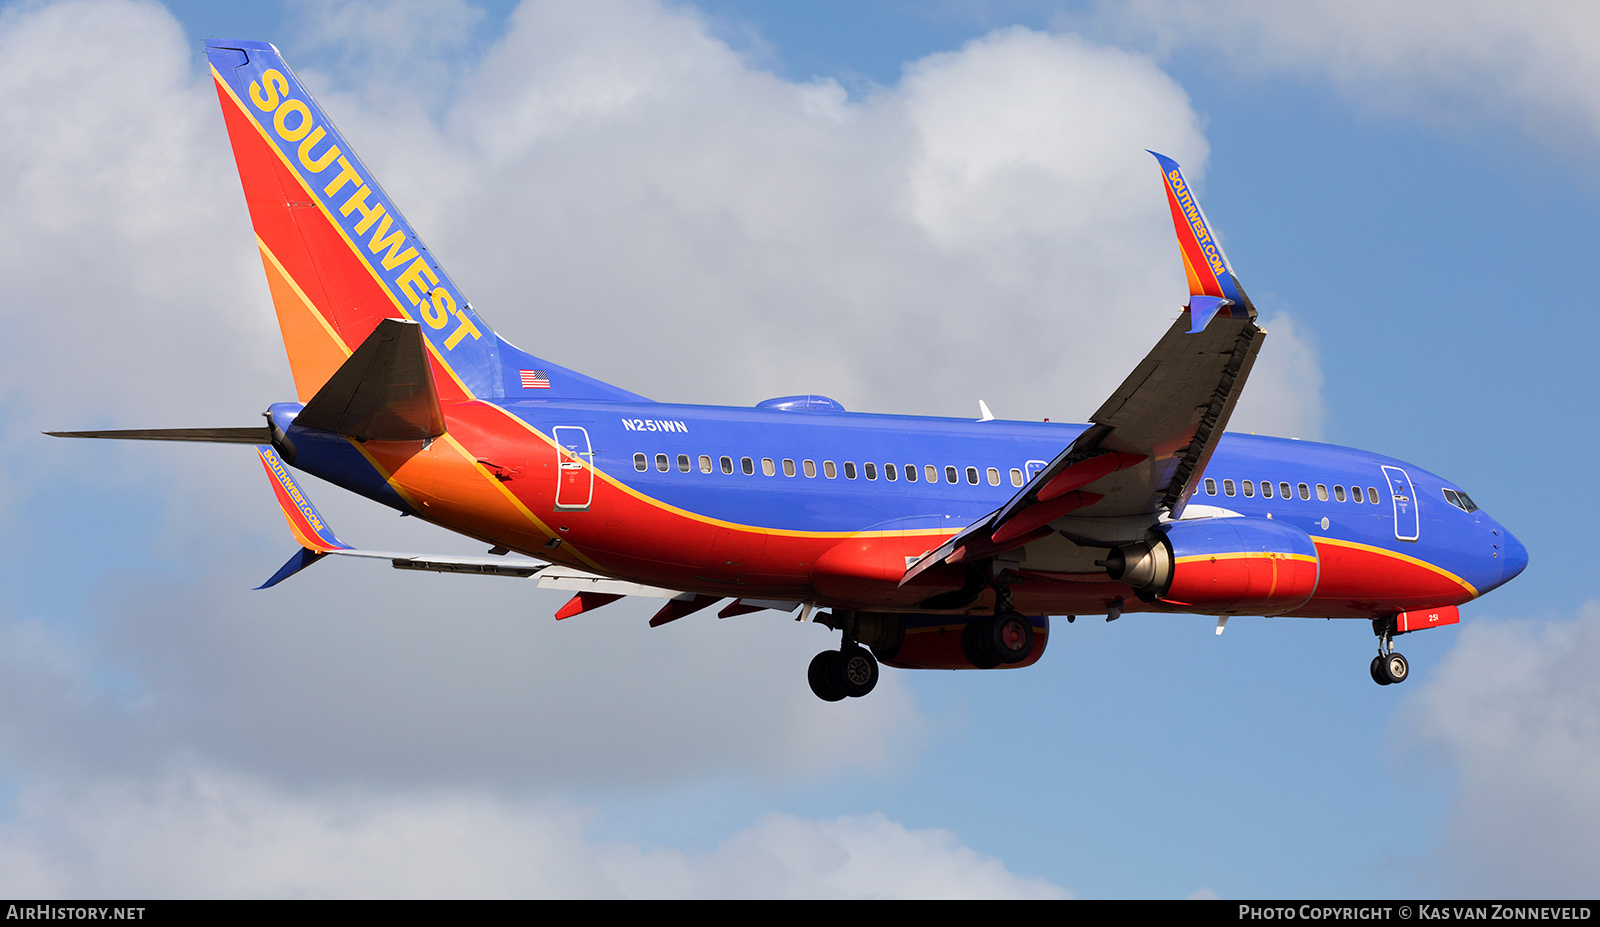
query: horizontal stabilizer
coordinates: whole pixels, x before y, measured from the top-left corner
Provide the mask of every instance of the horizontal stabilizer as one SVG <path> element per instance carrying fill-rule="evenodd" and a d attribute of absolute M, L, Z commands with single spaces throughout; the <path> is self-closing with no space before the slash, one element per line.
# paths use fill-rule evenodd
<path fill-rule="evenodd" d="M 269 427 L 264 426 L 220 428 L 157 429 L 86 431 L 50 431 L 43 434 L 58 437 L 165 441 L 261 445 L 271 441 Z"/>
<path fill-rule="evenodd" d="M 443 434 L 446 429 L 419 322 L 385 318 L 317 392 L 295 419 L 299 426 L 328 431 L 362 440 L 428 440 Z"/>

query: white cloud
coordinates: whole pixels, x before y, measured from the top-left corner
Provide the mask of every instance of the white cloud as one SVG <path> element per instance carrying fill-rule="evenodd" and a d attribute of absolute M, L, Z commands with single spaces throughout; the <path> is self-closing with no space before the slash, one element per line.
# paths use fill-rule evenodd
<path fill-rule="evenodd" d="M 1397 732 L 1429 749 L 1454 772 L 1455 794 L 1443 836 L 1425 875 L 1451 894 L 1508 897 L 1593 897 L 1600 888 L 1600 664 L 1600 603 L 1590 602 L 1569 622 L 1481 621 L 1462 627 L 1460 638 L 1425 688 L 1408 703 Z M 1446 782 L 1431 768 L 1422 783 Z"/>
<path fill-rule="evenodd" d="M 1261 0 L 1231 0 L 1202 4 L 1187 0 L 1140 0 L 1136 3 L 1101 6 L 1100 15 L 1118 26 L 1153 34 L 1167 47 L 1200 42 L 1231 67 L 1298 73 L 1334 82 L 1370 104 L 1383 109 L 1402 107 L 1426 118 L 1456 118 L 1492 112 L 1530 121 L 1541 131 L 1576 138 L 1590 145 L 1600 140 L 1600 6 L 1569 0 L 1537 0 L 1512 4 L 1483 0 L 1399 3 L 1370 0 L 1284 4 Z"/>
<path fill-rule="evenodd" d="M 277 337 L 213 92 L 193 74 L 186 38 L 171 17 L 158 7 L 131 3 L 73 2 L 41 7 L 13 7 L 0 16 L 0 274 L 8 281 L 0 297 L 0 315 L 8 331 L 0 389 L 27 424 L 71 419 L 149 416 L 140 406 L 158 397 L 172 415 L 253 414 L 281 368 Z"/>
<path fill-rule="evenodd" d="M 1019 876 L 940 829 L 911 830 L 878 814 L 818 820 L 769 813 L 706 854 L 594 840 L 586 833 L 592 814 L 562 802 L 509 800 L 476 793 L 334 793 L 298 797 L 247 778 L 208 772 L 192 772 L 146 781 L 110 781 L 86 787 L 56 784 L 28 789 L 16 818 L 0 826 L 0 893 L 33 897 L 514 897 L 731 898 L 1060 898 L 1066 893 L 1045 881 Z"/>
<path fill-rule="evenodd" d="M 563 597 L 535 591 L 528 581 L 407 575 L 370 563 L 326 562 L 274 591 L 250 592 L 249 586 L 272 569 L 268 560 L 253 575 L 210 561 L 220 574 L 185 584 L 127 580 L 118 595 L 106 596 L 90 635 L 38 621 L 0 621 L 0 755 L 9 767 L 37 776 L 57 771 L 144 773 L 176 755 L 190 755 L 292 782 L 357 781 L 415 787 L 448 781 L 511 790 L 583 787 L 637 791 L 730 772 L 758 781 L 795 782 L 841 773 L 880 776 L 902 768 L 918 752 L 931 722 L 918 712 L 900 674 L 887 671 L 873 697 L 838 706 L 817 701 L 803 680 L 812 654 L 837 645 L 837 635 L 772 611 L 719 622 L 709 611 L 654 630 L 645 621 L 659 602 L 624 603 L 559 624 L 550 617 Z M 265 556 L 280 557 L 293 548 L 285 534 Z"/>
<path fill-rule="evenodd" d="M 406 118 L 387 110 L 381 88 L 349 79 L 323 97 L 360 140 L 363 153 L 489 319 L 524 348 L 660 399 L 741 404 L 784 393 L 823 391 L 857 409 L 966 415 L 982 396 L 1004 417 L 1078 419 L 1096 407 L 1160 334 L 1184 301 L 1183 277 L 1149 147 L 1172 153 L 1201 176 L 1207 147 L 1183 90 L 1144 58 L 1069 37 L 1008 29 L 909 66 L 903 82 L 853 102 L 831 80 L 797 85 L 753 69 L 711 35 L 694 11 L 614 1 L 583 5 L 525 3 L 440 126 L 419 111 Z M 1263 377 L 1263 391 L 1278 394 L 1304 386 Z"/>
<path fill-rule="evenodd" d="M 1263 313 L 1258 323 L 1267 331 L 1267 339 L 1229 424 L 1229 430 L 1314 440 L 1320 438 L 1324 411 L 1322 400 L 1323 374 L 1314 342 L 1292 315 L 1285 312 Z"/>

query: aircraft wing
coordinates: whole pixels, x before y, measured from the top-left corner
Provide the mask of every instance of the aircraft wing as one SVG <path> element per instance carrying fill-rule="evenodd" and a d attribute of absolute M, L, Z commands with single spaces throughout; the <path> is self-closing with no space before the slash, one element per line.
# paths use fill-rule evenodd
<path fill-rule="evenodd" d="M 523 577 L 532 576 L 548 568 L 549 564 L 525 558 L 438 555 L 357 549 L 340 541 L 312 504 L 275 450 L 271 446 L 258 445 L 257 450 L 290 530 L 302 547 L 281 568 L 258 589 L 265 589 L 275 585 L 328 555 L 335 555 L 390 560 L 394 568 L 401 569 Z"/>
<path fill-rule="evenodd" d="M 631 582 L 520 557 L 485 557 L 441 555 L 359 549 L 340 541 L 312 504 L 275 450 L 271 446 L 257 445 L 257 450 L 287 524 L 301 547 L 260 589 L 270 588 L 329 555 L 389 560 L 395 569 L 521 577 L 539 576 L 539 588 L 575 591 L 574 597 L 555 614 L 558 620 L 589 611 L 628 596 L 669 599 L 650 621 L 651 626 L 660 626 L 715 604 L 723 598 Z M 800 602 L 739 599 L 719 613 L 722 618 L 767 609 L 792 611 Z M 507 552 L 497 546 L 491 553 Z"/>
<path fill-rule="evenodd" d="M 1058 534 L 1078 545 L 1097 547 L 1138 539 L 1158 520 L 1179 518 L 1235 407 L 1266 333 L 1255 324 L 1256 311 L 1236 279 L 1175 162 L 1158 155 L 1190 288 L 1190 303 L 1154 348 L 1090 418 L 1091 425 L 1005 504 L 917 561 L 907 570 L 902 584 L 933 565 L 999 555 Z"/>

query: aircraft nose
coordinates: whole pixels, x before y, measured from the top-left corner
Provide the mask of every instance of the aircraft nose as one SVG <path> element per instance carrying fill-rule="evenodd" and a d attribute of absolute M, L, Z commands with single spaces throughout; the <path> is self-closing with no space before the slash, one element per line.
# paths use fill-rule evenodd
<path fill-rule="evenodd" d="M 1502 577 L 1499 584 L 1507 582 L 1521 573 L 1528 564 L 1529 558 L 1527 549 L 1516 537 L 1502 527 L 1500 530 L 1503 538 L 1501 546 L 1502 560 Z"/>

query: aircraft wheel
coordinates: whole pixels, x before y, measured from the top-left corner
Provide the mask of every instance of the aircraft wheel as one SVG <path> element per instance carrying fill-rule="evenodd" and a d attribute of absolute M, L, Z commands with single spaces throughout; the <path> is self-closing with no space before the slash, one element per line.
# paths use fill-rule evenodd
<path fill-rule="evenodd" d="M 1370 665 L 1370 675 L 1374 682 L 1380 685 L 1389 685 L 1391 682 L 1384 670 L 1383 666 L 1385 658 L 1381 655 L 1374 657 Z"/>
<path fill-rule="evenodd" d="M 826 681 L 833 690 L 841 692 L 848 697 L 861 697 L 873 690 L 879 678 L 879 668 L 876 660 L 868 650 L 856 645 L 849 645 L 833 655 L 833 659 L 825 668 Z"/>
<path fill-rule="evenodd" d="M 1401 683 L 1408 677 L 1409 669 L 1406 659 L 1397 652 L 1392 652 L 1382 659 L 1382 669 L 1389 683 Z"/>
<path fill-rule="evenodd" d="M 1013 611 L 1007 611 L 999 614 L 988 620 L 980 638 L 980 645 L 1001 664 L 1015 664 L 1027 659 L 1034 647 L 1034 636 L 1031 624 L 1027 617 Z"/>
<path fill-rule="evenodd" d="M 979 669 L 989 669 L 1000 665 L 1000 660 L 989 653 L 983 642 L 986 627 L 993 618 L 979 617 L 969 622 L 963 630 L 960 643 L 963 655 L 972 666 Z"/>
<path fill-rule="evenodd" d="M 829 680 L 829 668 L 839 654 L 835 651 L 825 651 L 815 655 L 808 668 L 808 681 L 815 695 L 824 701 L 835 702 L 846 697 L 845 693 L 837 689 Z"/>

